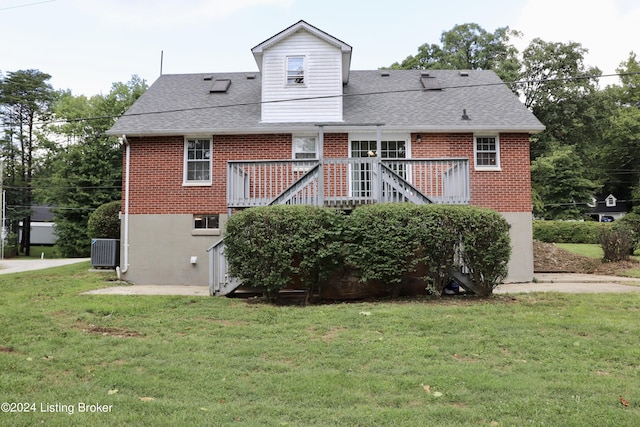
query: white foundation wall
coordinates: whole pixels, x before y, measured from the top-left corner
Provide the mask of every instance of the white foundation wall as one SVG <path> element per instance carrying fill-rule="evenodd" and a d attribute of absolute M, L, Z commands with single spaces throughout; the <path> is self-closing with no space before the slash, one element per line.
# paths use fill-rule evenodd
<path fill-rule="evenodd" d="M 511 245 L 512 251 L 509 266 L 509 271 L 504 283 L 519 283 L 532 281 L 534 276 L 533 255 L 532 213 L 510 213 L 500 212 L 511 226 L 510 231 Z"/>
<path fill-rule="evenodd" d="M 222 238 L 221 231 L 208 230 L 204 231 L 208 235 L 193 235 L 203 232 L 193 230 L 193 215 L 129 215 L 128 258 L 128 267 L 122 278 L 128 282 L 144 285 L 189 285 L 208 286 L 208 254 L 206 250 Z M 121 247 L 121 270 L 125 269 L 124 260 L 126 247 Z M 226 220 L 226 215 L 220 215 L 220 226 L 223 227 Z M 124 227 L 122 227 L 121 245 L 127 240 L 124 235 Z M 198 257 L 194 265 L 191 261 L 191 257 Z"/>

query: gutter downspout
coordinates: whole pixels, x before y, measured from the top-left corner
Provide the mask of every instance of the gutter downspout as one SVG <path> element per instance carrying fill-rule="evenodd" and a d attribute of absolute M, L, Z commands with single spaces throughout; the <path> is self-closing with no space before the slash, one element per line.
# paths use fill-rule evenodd
<path fill-rule="evenodd" d="M 127 272 L 129 265 L 129 190 L 130 168 L 130 145 L 125 134 L 123 134 L 122 139 L 125 146 L 125 197 L 124 216 L 123 247 L 123 266 L 122 270 L 119 265 L 116 269 L 118 280 L 121 280 L 121 275 Z"/>

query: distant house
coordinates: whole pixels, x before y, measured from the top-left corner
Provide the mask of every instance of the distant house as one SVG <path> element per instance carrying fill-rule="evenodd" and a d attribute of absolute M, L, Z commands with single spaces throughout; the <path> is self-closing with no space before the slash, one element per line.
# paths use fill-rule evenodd
<path fill-rule="evenodd" d="M 107 133 L 121 137 L 125 145 L 123 182 L 121 274 L 126 280 L 142 284 L 182 284 L 205 285 L 220 271 L 216 260 L 209 265 L 206 250 L 220 242 L 227 218 L 239 209 L 281 203 L 319 205 L 351 210 L 361 204 L 387 202 L 469 204 L 498 210 L 511 225 L 512 254 L 507 281 L 527 281 L 533 278 L 529 137 L 545 128 L 492 70 L 350 70 L 352 46 L 302 20 L 251 48 L 259 71 L 162 75 Z"/>
<path fill-rule="evenodd" d="M 589 214 L 594 220 L 601 222 L 610 222 L 622 218 L 626 213 L 630 212 L 631 208 L 630 204 L 628 202 L 619 200 L 612 194 L 605 196 L 593 197 L 591 205 L 592 208 Z"/>
<path fill-rule="evenodd" d="M 30 240 L 30 245 L 54 245 L 57 239 L 54 232 L 54 217 L 51 206 L 33 206 L 32 209 L 31 221 Z M 22 240 L 22 222 L 19 222 L 19 239 Z"/>

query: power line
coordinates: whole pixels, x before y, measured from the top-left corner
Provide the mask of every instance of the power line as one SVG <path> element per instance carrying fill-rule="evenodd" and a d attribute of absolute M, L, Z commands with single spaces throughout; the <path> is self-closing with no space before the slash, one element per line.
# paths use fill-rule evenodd
<path fill-rule="evenodd" d="M 2 11 L 20 8 L 28 7 L 47 3 L 55 2 L 57 0 L 45 0 L 47 1 L 43 1 L 25 4 L 12 6 L 1 8 L 0 7 L 0 11 Z"/>

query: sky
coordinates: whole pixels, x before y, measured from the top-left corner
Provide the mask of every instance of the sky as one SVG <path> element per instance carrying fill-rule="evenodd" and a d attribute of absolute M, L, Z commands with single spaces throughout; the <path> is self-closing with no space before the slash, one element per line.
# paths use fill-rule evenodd
<path fill-rule="evenodd" d="M 69 90 L 75 95 L 109 94 L 113 83 L 130 81 L 132 75 L 137 75 L 151 84 L 159 77 L 161 69 L 164 74 L 246 71 L 258 71 L 251 48 L 302 19 L 354 47 L 351 68 L 355 70 L 375 69 L 392 64 L 417 53 L 417 47 L 425 43 L 440 43 L 441 34 L 459 24 L 476 23 L 489 32 L 507 26 L 523 33 L 523 38 L 513 42 L 522 51 L 536 36 L 548 42 L 577 42 L 587 49 L 586 66 L 596 66 L 606 74 L 612 74 L 632 50 L 640 55 L 640 2 L 633 0 L 468 0 L 446 1 L 412 0 L 0 0 L 0 73 L 34 69 L 50 74 L 53 88 Z M 608 79 L 605 84 L 617 83 Z"/>

